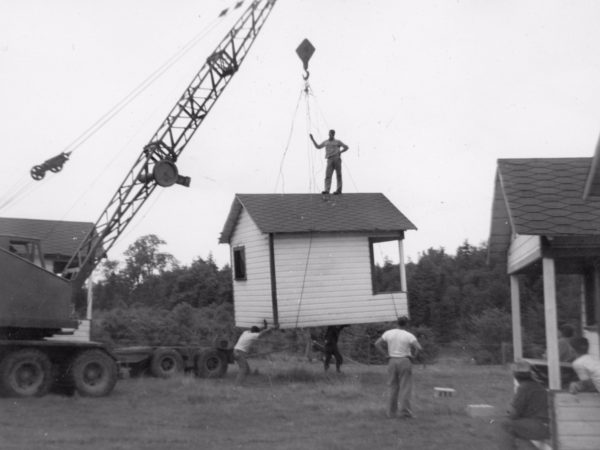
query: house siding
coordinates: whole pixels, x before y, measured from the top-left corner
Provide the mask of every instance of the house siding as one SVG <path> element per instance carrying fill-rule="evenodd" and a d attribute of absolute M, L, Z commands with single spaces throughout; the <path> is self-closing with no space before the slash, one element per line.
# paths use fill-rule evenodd
<path fill-rule="evenodd" d="M 512 242 L 508 252 L 508 274 L 514 273 L 526 267 L 535 261 L 539 260 L 542 256 L 541 243 L 541 237 L 536 235 L 516 235 Z"/>
<path fill-rule="evenodd" d="M 368 235 L 355 233 L 349 234 L 334 234 L 316 233 L 311 235 L 276 235 L 275 240 L 275 257 L 279 322 L 282 328 L 302 327 L 358 323 L 370 323 L 395 320 L 396 316 L 408 314 L 406 292 L 373 294 L 372 289 Z"/>
<path fill-rule="evenodd" d="M 235 321 L 237 327 L 249 327 L 255 325 L 261 325 L 264 319 L 273 324 L 273 316 L 271 294 L 271 282 L 269 260 L 269 241 L 268 236 L 260 232 L 246 211 L 242 210 L 235 230 L 231 238 L 230 253 L 231 261 L 233 261 L 233 249 L 239 246 L 244 246 L 246 262 L 246 280 L 233 280 L 233 287 L 235 302 Z"/>

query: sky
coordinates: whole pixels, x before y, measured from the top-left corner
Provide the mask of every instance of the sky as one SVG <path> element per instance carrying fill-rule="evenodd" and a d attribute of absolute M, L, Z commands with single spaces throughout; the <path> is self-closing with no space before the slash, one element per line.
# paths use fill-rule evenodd
<path fill-rule="evenodd" d="M 229 247 L 217 241 L 236 193 L 292 193 L 321 192 L 325 165 L 323 151 L 312 148 L 307 133 L 323 141 L 331 127 L 351 149 L 343 155 L 344 192 L 381 192 L 419 228 L 405 234 L 406 257 L 414 261 L 429 248 L 443 248 L 451 254 L 466 240 L 476 246 L 488 240 L 496 162 L 498 158 L 592 157 L 600 131 L 600 1 L 530 1 L 278 0 L 244 63 L 178 160 L 180 174 L 192 177 L 191 187 L 176 186 L 155 192 L 110 252 L 109 259 L 123 259 L 123 251 L 140 236 L 154 233 L 168 243 L 163 248 L 185 265 L 212 254 L 218 265 L 229 263 Z M 2 163 L 0 167 L 0 215 L 7 217 L 95 222 L 144 147 L 205 60 L 242 11 L 233 9 L 221 19 L 218 13 L 236 3 L 228 0 L 0 0 L 0 121 L 2 132 Z M 73 152 L 61 173 L 47 175 L 41 182 L 29 179 L 29 168 L 63 151 L 197 36 L 200 42 Z M 294 50 L 307 37 L 317 49 L 309 64 L 309 96 L 304 91 L 303 68 Z"/>

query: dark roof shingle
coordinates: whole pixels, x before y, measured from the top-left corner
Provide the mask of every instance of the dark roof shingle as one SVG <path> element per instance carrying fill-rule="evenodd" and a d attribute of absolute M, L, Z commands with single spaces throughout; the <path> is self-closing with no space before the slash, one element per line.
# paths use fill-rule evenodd
<path fill-rule="evenodd" d="M 583 236 L 600 235 L 600 199 L 591 197 L 584 201 L 583 194 L 592 158 L 573 158 L 498 159 L 495 193 L 492 211 L 492 222 L 489 245 L 490 253 L 500 254 L 507 251 L 510 241 L 510 234 L 550 236 Z"/>
<path fill-rule="evenodd" d="M 81 242 L 93 228 L 95 224 L 88 222 L 79 222 L 48 220 L 13 218 L 8 218 L 0 217 L 0 234 L 7 235 L 40 239 L 43 252 L 47 255 L 60 255 L 69 257 L 74 253 Z"/>
<path fill-rule="evenodd" d="M 515 233 L 527 235 L 579 235 L 600 234 L 600 200 L 595 199 L 583 200 L 583 192 L 592 158 L 547 158 L 543 159 L 499 159 L 498 170 Z"/>
<path fill-rule="evenodd" d="M 262 233 L 339 232 L 366 231 L 402 231 L 417 228 L 381 193 L 353 193 L 336 196 L 331 195 L 326 198 L 318 194 L 237 194 L 234 200 L 228 217 L 220 237 L 219 243 L 228 243 L 242 208 L 246 210 Z"/>

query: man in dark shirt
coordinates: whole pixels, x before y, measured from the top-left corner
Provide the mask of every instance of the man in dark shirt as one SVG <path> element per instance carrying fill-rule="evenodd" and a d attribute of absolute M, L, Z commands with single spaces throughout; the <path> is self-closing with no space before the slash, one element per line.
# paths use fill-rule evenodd
<path fill-rule="evenodd" d="M 324 366 L 324 370 L 327 371 L 329 367 L 331 360 L 332 356 L 336 357 L 335 358 L 336 366 L 337 373 L 341 372 L 341 367 L 343 360 L 341 353 L 339 351 L 337 343 L 342 329 L 348 325 L 342 325 L 338 326 L 329 326 L 325 333 L 324 356 L 325 354 Z"/>
<path fill-rule="evenodd" d="M 546 389 L 533 378 L 530 365 L 527 361 L 519 360 L 513 366 L 513 375 L 518 383 L 518 387 L 508 412 L 508 418 L 501 423 L 502 435 L 499 449 L 516 449 L 516 439 L 535 440 L 549 439 L 549 419 L 547 395 Z"/>

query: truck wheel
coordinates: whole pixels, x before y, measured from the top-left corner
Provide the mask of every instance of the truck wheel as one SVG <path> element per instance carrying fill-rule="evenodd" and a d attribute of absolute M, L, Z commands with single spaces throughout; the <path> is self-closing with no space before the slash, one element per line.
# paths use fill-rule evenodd
<path fill-rule="evenodd" d="M 220 352 L 214 349 L 203 350 L 196 358 L 194 368 L 196 376 L 204 378 L 219 378 L 224 376 L 228 367 L 227 361 L 224 355 Z"/>
<path fill-rule="evenodd" d="M 42 352 L 36 349 L 23 349 L 12 352 L 6 355 L 0 364 L 1 388 L 6 395 L 23 397 L 42 396 L 48 392 L 52 381 L 52 366 L 48 357 Z"/>
<path fill-rule="evenodd" d="M 70 373 L 71 380 L 76 390 L 80 395 L 90 397 L 99 397 L 108 395 L 112 390 L 116 384 L 118 373 L 118 369 L 116 363 L 109 355 L 102 351 L 98 350 L 87 350 L 77 355 L 73 362 Z"/>
<path fill-rule="evenodd" d="M 152 375 L 159 378 L 170 378 L 182 372 L 183 370 L 183 358 L 176 350 L 168 349 L 157 349 L 152 356 L 150 368 Z"/>

